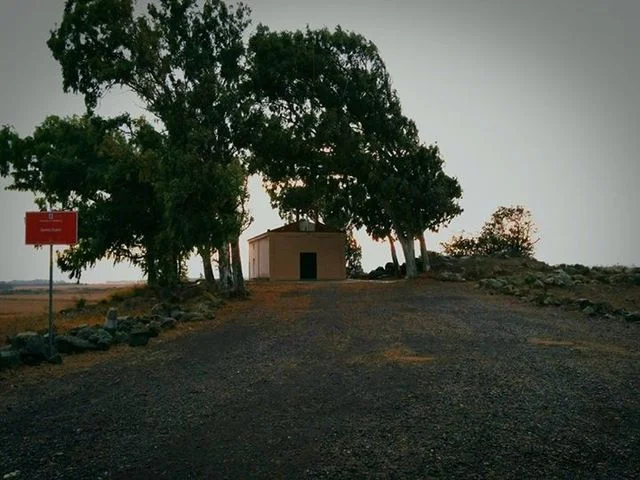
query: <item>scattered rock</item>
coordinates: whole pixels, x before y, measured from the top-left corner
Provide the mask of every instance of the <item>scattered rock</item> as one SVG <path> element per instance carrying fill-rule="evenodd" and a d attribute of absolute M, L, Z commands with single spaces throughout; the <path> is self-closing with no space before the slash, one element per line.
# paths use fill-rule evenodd
<path fill-rule="evenodd" d="M 17 366 L 21 364 L 20 355 L 19 351 L 14 349 L 10 346 L 0 347 L 0 370 L 7 368 L 13 367 Z"/>
<path fill-rule="evenodd" d="M 159 316 L 165 315 L 168 313 L 166 304 L 162 303 L 156 303 L 151 309 L 151 314 L 154 315 L 161 315 Z"/>
<path fill-rule="evenodd" d="M 207 320 L 207 317 L 206 317 L 200 313 L 192 312 L 186 312 L 181 319 L 182 322 L 196 322 L 203 321 Z"/>
<path fill-rule="evenodd" d="M 596 314 L 596 310 L 591 306 L 588 306 L 584 308 L 583 307 L 582 312 L 587 315 L 592 316 Z"/>
<path fill-rule="evenodd" d="M 160 326 L 162 330 L 172 329 L 176 328 L 177 324 L 178 323 L 176 319 L 169 317 L 164 317 L 161 321 Z"/>
<path fill-rule="evenodd" d="M 185 312 L 181 310 L 173 310 L 170 315 L 169 317 L 162 317 L 165 318 L 172 318 L 177 320 L 180 321 L 185 314 L 187 312 Z"/>
<path fill-rule="evenodd" d="M 56 347 L 59 352 L 68 354 L 77 353 L 82 353 L 86 351 L 91 351 L 99 349 L 96 345 L 87 340 L 70 335 L 63 335 L 55 337 L 55 341 Z"/>
<path fill-rule="evenodd" d="M 148 344 L 149 339 L 152 335 L 149 329 L 145 327 L 141 328 L 139 327 L 134 329 L 130 332 L 128 337 L 129 345 L 133 347 L 138 346 L 144 346 Z"/>
<path fill-rule="evenodd" d="M 22 347 L 19 351 L 21 360 L 24 364 L 31 365 L 37 365 L 49 358 L 48 345 L 46 345 L 42 337 L 38 334 L 28 336 Z"/>
<path fill-rule="evenodd" d="M 161 325 L 159 321 L 154 320 L 154 321 L 149 322 L 147 329 L 149 330 L 151 338 L 152 337 L 156 337 L 160 334 L 162 330 Z"/>
<path fill-rule="evenodd" d="M 623 315 L 625 319 L 626 320 L 630 322 L 635 322 L 640 321 L 640 312 L 636 311 L 634 312 L 627 312 Z"/>
<path fill-rule="evenodd" d="M 439 278 L 440 280 L 457 282 L 462 282 L 466 281 L 462 274 L 461 273 L 445 271 L 439 274 Z"/>
<path fill-rule="evenodd" d="M 37 332 L 29 331 L 25 332 L 21 332 L 10 338 L 10 344 L 14 349 L 19 350 L 25 347 L 29 340 L 36 337 L 41 337 Z"/>
<path fill-rule="evenodd" d="M 108 350 L 113 343 L 113 335 L 105 329 L 100 328 L 95 330 L 94 334 L 88 339 L 90 342 L 95 344 L 99 349 L 104 350 Z"/>

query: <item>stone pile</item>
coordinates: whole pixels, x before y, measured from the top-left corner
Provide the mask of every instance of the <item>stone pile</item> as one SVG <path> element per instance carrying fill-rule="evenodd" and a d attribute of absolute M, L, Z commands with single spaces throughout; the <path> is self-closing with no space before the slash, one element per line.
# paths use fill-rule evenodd
<path fill-rule="evenodd" d="M 50 353 L 48 334 L 35 332 L 22 332 L 7 339 L 7 345 L 0 348 L 0 370 L 22 364 L 37 365 L 44 362 L 61 363 L 62 359 L 59 354 L 76 354 L 90 351 L 107 350 L 113 345 L 124 344 L 134 347 L 147 345 L 150 339 L 158 336 L 164 331 L 175 328 L 181 323 L 202 321 L 215 319 L 215 312 L 222 302 L 216 299 L 202 301 L 194 305 L 187 311 L 178 306 L 165 303 L 155 304 L 148 315 L 136 316 L 118 316 L 116 308 L 111 308 L 107 313 L 104 324 L 90 326 L 85 324 L 71 329 L 62 334 L 55 334 L 53 339 L 54 351 Z"/>

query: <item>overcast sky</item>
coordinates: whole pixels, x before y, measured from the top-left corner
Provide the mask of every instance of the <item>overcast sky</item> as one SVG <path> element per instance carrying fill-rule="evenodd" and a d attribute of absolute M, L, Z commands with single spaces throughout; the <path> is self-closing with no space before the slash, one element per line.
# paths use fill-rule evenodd
<path fill-rule="evenodd" d="M 423 142 L 438 142 L 444 155 L 447 173 L 458 178 L 464 190 L 463 213 L 446 229 L 428 236 L 429 249 L 440 250 L 439 243 L 462 230 L 476 232 L 498 205 L 522 204 L 532 210 L 541 238 L 535 256 L 550 263 L 617 264 L 640 265 L 640 219 L 637 211 L 640 204 L 640 28 L 640 0 L 423 0 L 328 0 L 251 0 L 253 27 L 262 22 L 275 30 L 337 25 L 360 33 L 378 45 L 408 116 L 416 120 Z M 49 114 L 64 115 L 83 112 L 81 98 L 63 94 L 60 71 L 45 44 L 50 30 L 61 18 L 64 0 L 0 0 L 0 124 L 13 124 L 20 134 L 27 135 Z M 24 211 L 35 209 L 30 195 L 0 190 L 0 280 L 47 278 L 47 253 L 24 245 Z M 244 236 L 242 244 L 246 257 L 245 239 L 281 224 L 258 180 L 252 179 L 250 207 L 255 221 Z M 141 278 L 139 270 L 104 262 L 82 277 L 87 282 Z M 140 103 L 126 93 L 115 93 L 104 99 L 99 114 L 110 115 L 125 111 L 141 114 Z M 361 232 L 365 270 L 389 261 L 388 245 L 373 243 Z M 201 266 L 196 259 L 190 263 L 192 277 L 200 275 Z"/>

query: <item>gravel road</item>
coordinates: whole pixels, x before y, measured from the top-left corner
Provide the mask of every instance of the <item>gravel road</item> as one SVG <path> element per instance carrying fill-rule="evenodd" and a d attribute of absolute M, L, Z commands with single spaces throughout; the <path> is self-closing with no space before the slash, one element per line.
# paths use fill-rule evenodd
<path fill-rule="evenodd" d="M 0 382 L 0 477 L 21 479 L 270 478 L 470 478 L 602 478 L 623 479 L 640 478 L 640 324 L 584 317 L 552 308 L 542 309 L 483 294 L 466 285 L 422 281 L 386 283 L 257 284 L 253 299 L 222 313 L 221 320 L 167 342 L 151 344 L 137 356 L 126 355 L 60 376 L 7 389 L 6 379 Z"/>

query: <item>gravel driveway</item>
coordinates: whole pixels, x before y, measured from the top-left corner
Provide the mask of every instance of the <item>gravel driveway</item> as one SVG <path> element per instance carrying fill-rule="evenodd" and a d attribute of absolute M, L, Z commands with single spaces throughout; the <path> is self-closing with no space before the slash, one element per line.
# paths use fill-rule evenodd
<path fill-rule="evenodd" d="M 19 479 L 250 478 L 537 478 L 640 478 L 640 325 L 619 321 L 590 319 L 551 308 L 540 309 L 478 292 L 468 285 L 422 281 L 387 283 L 256 284 L 253 300 L 228 307 L 216 323 L 201 325 L 197 331 L 97 365 L 7 391 L 6 379 L 0 386 L 0 440 L 0 474 Z"/>

